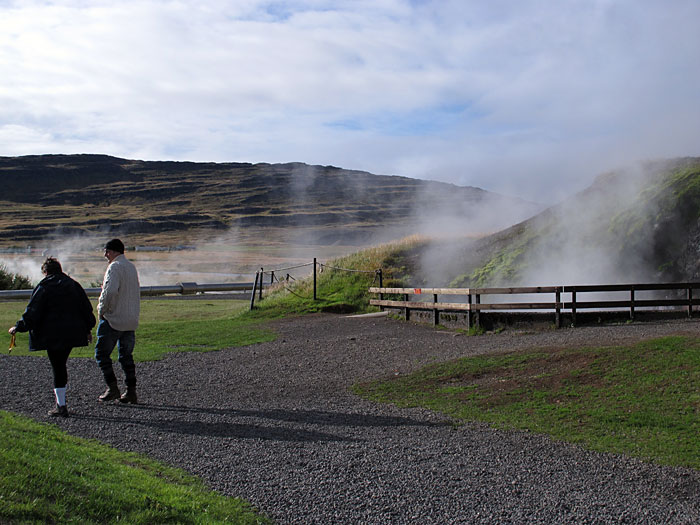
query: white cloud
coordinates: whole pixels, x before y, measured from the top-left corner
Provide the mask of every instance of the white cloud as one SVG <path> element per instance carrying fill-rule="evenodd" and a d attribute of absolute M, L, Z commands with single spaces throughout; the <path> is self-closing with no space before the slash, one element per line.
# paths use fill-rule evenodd
<path fill-rule="evenodd" d="M 0 155 L 96 151 L 131 158 L 213 161 L 285 162 L 299 161 L 448 181 L 550 202 L 583 187 L 599 172 L 642 158 L 699 154 L 696 138 L 700 129 L 700 111 L 695 104 L 700 87 L 700 45 L 694 25 L 700 17 L 700 4 L 694 0 L 545 1 L 303 1 L 291 2 L 97 1 L 0 2 Z"/>

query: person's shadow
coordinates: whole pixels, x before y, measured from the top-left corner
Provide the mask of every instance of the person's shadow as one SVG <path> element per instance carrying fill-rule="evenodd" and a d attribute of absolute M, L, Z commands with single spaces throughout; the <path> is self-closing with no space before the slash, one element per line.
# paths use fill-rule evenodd
<path fill-rule="evenodd" d="M 361 441 L 361 439 L 305 428 L 309 426 L 340 427 L 362 427 L 437 426 L 449 425 L 449 422 L 434 423 L 415 420 L 408 418 L 313 410 L 267 409 L 251 410 L 206 408 L 166 405 L 137 404 L 128 406 L 131 413 L 127 416 L 91 415 L 75 415 L 76 418 L 136 425 L 150 427 L 162 432 L 228 438 L 257 439 L 285 441 Z M 141 418 L 130 410 L 139 411 L 156 411 L 162 413 L 162 417 L 147 417 Z M 177 414 L 202 414 L 202 421 L 193 421 L 191 417 L 178 419 Z M 269 425 L 253 422 L 240 422 L 241 417 L 276 422 Z M 217 416 L 216 421 L 207 421 L 211 415 Z"/>

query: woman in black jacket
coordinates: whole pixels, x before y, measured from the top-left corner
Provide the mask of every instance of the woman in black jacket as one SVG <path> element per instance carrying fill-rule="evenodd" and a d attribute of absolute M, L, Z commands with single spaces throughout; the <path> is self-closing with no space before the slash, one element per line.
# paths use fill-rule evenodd
<path fill-rule="evenodd" d="M 34 289 L 31 298 L 21 319 L 8 330 L 10 334 L 29 331 L 29 350 L 46 350 L 53 370 L 56 406 L 48 415 L 67 417 L 68 413 L 66 405 L 67 361 L 72 348 L 88 345 L 92 340 L 92 329 L 96 323 L 91 303 L 81 285 L 63 273 L 59 261 L 49 256 L 42 265 L 42 271 L 46 277 Z"/>

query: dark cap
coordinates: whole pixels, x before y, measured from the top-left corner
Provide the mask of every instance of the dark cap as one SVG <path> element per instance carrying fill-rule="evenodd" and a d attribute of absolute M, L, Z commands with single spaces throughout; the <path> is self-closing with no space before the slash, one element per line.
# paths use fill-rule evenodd
<path fill-rule="evenodd" d="M 105 250 L 111 250 L 122 254 L 124 253 L 125 249 L 124 245 L 122 241 L 118 239 L 111 239 L 113 240 L 108 241 L 105 246 Z"/>

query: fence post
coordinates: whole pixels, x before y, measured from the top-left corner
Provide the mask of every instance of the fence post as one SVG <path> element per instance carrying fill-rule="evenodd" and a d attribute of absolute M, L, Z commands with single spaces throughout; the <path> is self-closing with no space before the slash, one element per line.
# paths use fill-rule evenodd
<path fill-rule="evenodd" d="M 439 311 L 436 307 L 433 311 L 433 322 L 434 326 L 440 325 L 439 324 Z M 433 302 L 436 303 L 438 302 L 438 294 L 433 294 Z"/>
<path fill-rule="evenodd" d="M 561 291 L 559 287 L 556 287 L 555 296 L 555 325 L 558 330 L 561 325 L 561 303 L 560 305 L 561 297 Z"/>
<path fill-rule="evenodd" d="M 474 324 L 477 329 L 480 327 L 480 309 L 477 308 L 475 311 L 474 318 Z M 475 304 L 478 305 L 480 304 L 480 294 L 475 294 Z"/>
<path fill-rule="evenodd" d="M 467 303 L 469 307 L 467 311 L 467 329 L 470 329 L 472 326 L 472 313 L 471 309 L 472 295 L 468 293 L 467 298 Z"/>
<path fill-rule="evenodd" d="M 259 288 L 259 300 L 262 300 L 263 282 L 264 276 L 264 272 L 262 266 L 260 269 Z"/>
<path fill-rule="evenodd" d="M 383 288 L 383 275 L 382 270 L 381 268 L 377 270 L 377 272 L 379 280 L 379 289 Z M 379 293 L 379 300 L 383 300 L 383 293 Z M 384 307 L 380 305 L 380 311 L 384 311 Z"/>
<path fill-rule="evenodd" d="M 693 297 L 692 288 L 689 284 L 687 291 L 688 309 L 687 314 L 688 312 L 688 317 L 691 318 L 692 316 L 692 311 Z"/>
<path fill-rule="evenodd" d="M 274 269 L 271 273 L 270 285 L 273 285 L 274 283 L 275 274 Z"/>
<path fill-rule="evenodd" d="M 316 301 L 317 299 L 317 258 L 314 257 L 313 262 L 313 300 Z"/>
<path fill-rule="evenodd" d="M 250 301 L 250 310 L 254 310 L 254 304 L 256 292 L 256 288 L 258 283 L 259 274 L 257 271 L 255 275 L 254 285 L 252 289 L 252 291 Z"/>
<path fill-rule="evenodd" d="M 634 320 L 635 310 L 635 291 L 633 285 L 630 289 L 630 320 Z"/>
<path fill-rule="evenodd" d="M 410 318 L 410 309 L 407 304 L 405 307 L 404 309 L 405 311 L 405 319 L 407 322 Z M 407 303 L 409 302 L 409 296 L 408 294 L 404 294 L 404 301 Z"/>
<path fill-rule="evenodd" d="M 576 291 L 572 290 L 571 294 L 572 300 L 571 307 L 572 321 L 572 325 L 575 326 L 576 324 Z"/>

